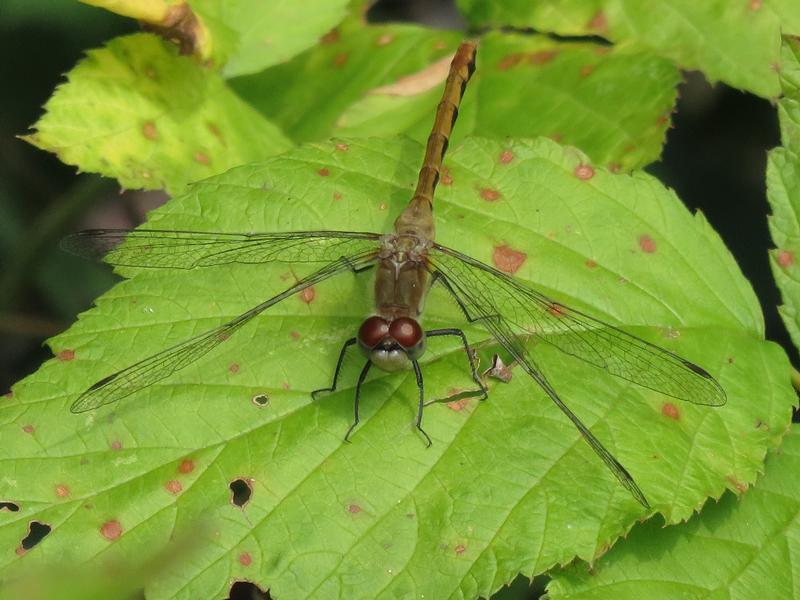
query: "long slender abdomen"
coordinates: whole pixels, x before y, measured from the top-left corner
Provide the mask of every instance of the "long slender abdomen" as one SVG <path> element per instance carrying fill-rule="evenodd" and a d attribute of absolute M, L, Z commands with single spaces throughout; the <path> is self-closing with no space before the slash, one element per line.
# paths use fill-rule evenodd
<path fill-rule="evenodd" d="M 442 99 L 438 105 L 432 131 L 428 138 L 424 160 L 421 168 L 415 193 L 411 201 L 395 222 L 395 230 L 397 234 L 410 234 L 420 236 L 430 240 L 434 239 L 434 228 L 432 210 L 433 197 L 439 178 L 443 161 L 458 113 L 458 108 L 469 80 L 475 68 L 476 44 L 472 42 L 463 42 L 455 53 L 446 82 Z"/>

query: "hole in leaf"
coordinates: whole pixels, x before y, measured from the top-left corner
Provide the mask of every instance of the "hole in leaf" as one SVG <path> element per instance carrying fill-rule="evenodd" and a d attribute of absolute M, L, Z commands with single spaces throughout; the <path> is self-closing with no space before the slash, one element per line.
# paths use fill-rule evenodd
<path fill-rule="evenodd" d="M 0 501 L 0 511 L 18 512 L 20 509 L 19 505 L 15 503 L 7 501 Z"/>
<path fill-rule="evenodd" d="M 251 484 L 247 479 L 239 478 L 232 481 L 229 485 L 229 487 L 232 493 L 231 502 L 238 507 L 242 508 L 249 501 L 252 494 L 252 488 Z"/>
<path fill-rule="evenodd" d="M 21 542 L 21 547 L 26 551 L 31 549 L 44 539 L 52 530 L 51 526 L 37 521 L 32 521 L 29 525 L 29 530 L 28 534 Z"/>
<path fill-rule="evenodd" d="M 253 396 L 252 400 L 253 404 L 260 408 L 268 405 L 270 401 L 268 394 L 258 394 Z"/>
<path fill-rule="evenodd" d="M 252 582 L 246 581 L 235 581 L 231 587 L 228 600 L 270 600 L 271 598 L 268 591 L 264 591 Z"/>

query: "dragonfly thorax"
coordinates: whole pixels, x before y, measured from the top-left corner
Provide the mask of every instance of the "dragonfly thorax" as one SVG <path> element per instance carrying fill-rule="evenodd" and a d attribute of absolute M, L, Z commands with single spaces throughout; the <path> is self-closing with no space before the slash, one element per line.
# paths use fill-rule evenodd
<path fill-rule="evenodd" d="M 425 351 L 425 337 L 424 332 L 416 320 L 409 317 L 400 317 L 392 320 L 388 320 L 376 315 L 366 319 L 359 329 L 357 338 L 359 346 L 370 361 L 378 367 L 386 371 L 396 371 L 407 367 L 411 360 L 417 360 Z"/>

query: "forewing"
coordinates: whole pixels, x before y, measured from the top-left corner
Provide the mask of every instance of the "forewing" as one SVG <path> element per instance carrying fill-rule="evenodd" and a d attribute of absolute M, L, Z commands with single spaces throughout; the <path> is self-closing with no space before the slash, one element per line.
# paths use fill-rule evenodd
<path fill-rule="evenodd" d="M 601 368 L 618 377 L 678 399 L 702 405 L 719 406 L 726 402 L 725 392 L 714 378 L 702 368 L 664 349 L 616 327 L 552 300 L 529 285 L 521 283 L 510 276 L 468 256 L 437 244 L 430 252 L 431 266 L 446 278 L 470 315 L 485 319 L 487 328 L 495 327 L 506 338 L 500 342 L 517 358 L 526 356 L 524 336 L 534 335 L 569 354 Z"/>
<path fill-rule="evenodd" d="M 83 231 L 64 237 L 60 246 L 68 252 L 91 259 L 101 259 L 112 265 L 154 268 L 190 269 L 197 267 L 239 263 L 266 263 L 270 262 L 311 263 L 331 262 L 342 257 L 361 253 L 377 247 L 380 234 L 361 232 L 319 231 L 269 233 L 230 233 L 135 229 L 100 229 Z"/>
<path fill-rule="evenodd" d="M 71 412 L 78 413 L 94 409 L 121 399 L 161 380 L 201 358 L 262 312 L 284 299 L 343 271 L 351 269 L 357 270 L 370 265 L 376 258 L 371 248 L 370 251 L 343 257 L 328 264 L 279 294 L 252 308 L 229 322 L 185 341 L 136 363 L 97 382 L 83 393 L 71 406 Z"/>

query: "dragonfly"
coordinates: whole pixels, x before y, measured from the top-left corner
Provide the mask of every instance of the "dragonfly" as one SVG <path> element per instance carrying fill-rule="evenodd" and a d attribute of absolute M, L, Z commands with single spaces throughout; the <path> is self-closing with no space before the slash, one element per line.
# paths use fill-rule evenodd
<path fill-rule="evenodd" d="M 285 299 L 341 273 L 374 270 L 374 313 L 364 320 L 355 336 L 343 342 L 330 386 L 312 393 L 314 398 L 335 391 L 348 349 L 358 347 L 366 359 L 355 386 L 354 418 L 344 438 L 347 442 L 358 424 L 361 389 L 373 365 L 385 371 L 413 370 L 419 395 L 415 425 L 429 447 L 432 440 L 422 427 L 425 398 L 421 361 L 428 339 L 447 335 L 458 339 L 467 357 L 476 395 L 486 400 L 489 390 L 478 373 L 476 358 L 461 328 L 425 329 L 420 324 L 425 298 L 433 285 L 439 284 L 454 298 L 467 322 L 485 329 L 564 414 L 619 481 L 645 508 L 650 505 L 631 475 L 564 402 L 526 347 L 529 338 L 539 339 L 610 374 L 674 398 L 700 405 L 721 406 L 727 401 L 723 388 L 706 370 L 665 349 L 553 299 L 531 285 L 459 251 L 436 243 L 432 200 L 460 104 L 475 66 L 477 45 L 467 40 L 455 52 L 426 147 L 414 196 L 396 219 L 391 233 L 314 230 L 264 233 L 228 233 L 149 229 L 81 231 L 64 239 L 63 248 L 84 257 L 101 258 L 113 265 L 150 268 L 191 269 L 240 263 L 259 264 L 272 262 L 315 265 L 317 269 L 278 294 L 229 321 L 101 379 L 81 394 L 71 407 L 73 414 L 89 411 L 132 395 L 199 360 L 266 310 Z"/>

